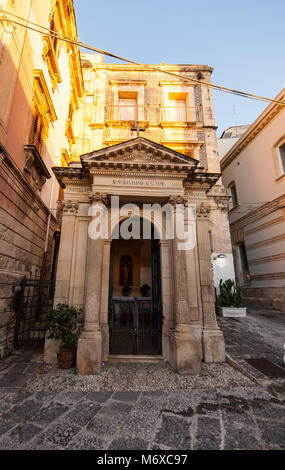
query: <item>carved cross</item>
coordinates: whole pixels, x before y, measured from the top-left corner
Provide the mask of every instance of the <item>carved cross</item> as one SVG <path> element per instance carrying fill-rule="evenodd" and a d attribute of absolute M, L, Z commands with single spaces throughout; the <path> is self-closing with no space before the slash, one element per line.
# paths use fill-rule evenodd
<path fill-rule="evenodd" d="M 145 132 L 145 129 L 141 127 L 140 128 L 139 122 L 136 122 L 136 127 L 132 127 L 131 130 L 132 131 L 137 131 L 137 137 L 140 137 L 140 132 Z"/>

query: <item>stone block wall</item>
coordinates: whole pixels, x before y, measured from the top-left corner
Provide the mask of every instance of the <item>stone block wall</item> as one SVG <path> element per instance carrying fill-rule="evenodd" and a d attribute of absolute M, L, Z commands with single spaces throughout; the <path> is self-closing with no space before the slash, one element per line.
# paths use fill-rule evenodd
<path fill-rule="evenodd" d="M 42 267 L 47 227 L 48 211 L 38 195 L 33 190 L 7 154 L 3 151 L 0 155 L 0 232 L 0 358 L 5 356 L 11 351 L 13 344 L 16 316 L 13 304 L 14 288 L 21 282 L 25 275 L 33 274 Z M 47 267 L 51 264 L 53 245 L 53 234 L 57 227 L 56 220 L 52 217 L 49 233 L 48 244 Z"/>

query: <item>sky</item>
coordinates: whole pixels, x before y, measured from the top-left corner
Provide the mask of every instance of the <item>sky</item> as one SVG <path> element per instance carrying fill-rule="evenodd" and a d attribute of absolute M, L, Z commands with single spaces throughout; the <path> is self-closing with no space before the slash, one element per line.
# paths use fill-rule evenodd
<path fill-rule="evenodd" d="M 81 41 L 132 60 L 148 64 L 205 64 L 214 68 L 212 79 L 213 83 L 235 89 L 267 97 L 274 98 L 285 85 L 285 36 L 284 32 L 285 0 L 216 0 L 139 0 L 74 0 L 79 37 Z M 268 104 L 220 92 L 213 91 L 216 121 L 218 128 L 217 135 L 220 136 L 223 130 L 232 125 L 251 124 Z M 105 56 L 105 62 L 116 62 Z"/>

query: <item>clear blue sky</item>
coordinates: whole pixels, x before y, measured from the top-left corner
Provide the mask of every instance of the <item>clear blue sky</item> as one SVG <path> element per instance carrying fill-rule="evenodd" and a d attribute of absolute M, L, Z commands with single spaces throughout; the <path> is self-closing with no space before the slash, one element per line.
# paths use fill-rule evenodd
<path fill-rule="evenodd" d="M 164 62 L 171 64 L 206 64 L 214 68 L 212 80 L 217 84 L 273 98 L 285 85 L 285 36 L 284 32 L 285 0 L 219 0 L 215 1 L 209 0 L 139 0 L 74 0 L 80 40 L 100 48 L 142 63 L 157 64 Z M 219 136 L 224 129 L 232 125 L 250 124 L 266 106 L 266 104 L 218 92 L 213 92 L 216 118 Z M 106 57 L 105 62 L 116 62 Z"/>

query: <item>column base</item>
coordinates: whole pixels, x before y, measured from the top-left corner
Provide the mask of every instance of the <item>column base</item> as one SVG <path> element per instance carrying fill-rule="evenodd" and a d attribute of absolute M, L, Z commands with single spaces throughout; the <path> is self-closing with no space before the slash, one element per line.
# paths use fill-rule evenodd
<path fill-rule="evenodd" d="M 88 331 L 83 331 L 79 339 L 77 349 L 77 363 L 76 361 L 77 372 L 80 374 L 99 374 L 102 369 L 102 336 L 101 331 L 97 331 L 92 332 Z"/>
<path fill-rule="evenodd" d="M 202 334 L 203 342 L 204 357 L 204 361 L 208 363 L 216 363 L 225 362 L 225 345 L 223 333 L 220 329 L 204 329 Z"/>
<path fill-rule="evenodd" d="M 190 325 L 178 325 L 174 331 L 170 333 L 170 339 L 169 362 L 171 366 L 177 373 L 186 375 L 197 374 L 201 373 L 202 362 L 201 345 L 197 338 L 192 334 Z"/>

